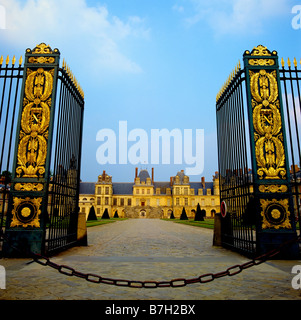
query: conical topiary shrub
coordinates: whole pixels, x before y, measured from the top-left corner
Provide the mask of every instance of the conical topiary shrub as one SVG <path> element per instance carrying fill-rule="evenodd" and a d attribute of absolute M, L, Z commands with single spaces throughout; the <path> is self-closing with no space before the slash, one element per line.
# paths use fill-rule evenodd
<path fill-rule="evenodd" d="M 170 219 L 175 219 L 173 212 L 172 210 L 170 217 Z"/>
<path fill-rule="evenodd" d="M 87 220 L 88 221 L 93 221 L 97 220 L 97 218 L 94 207 L 93 205 L 90 209 L 89 214 Z"/>
<path fill-rule="evenodd" d="M 182 213 L 180 219 L 181 220 L 188 220 L 188 219 L 185 208 L 183 207 Z"/>
<path fill-rule="evenodd" d="M 201 211 L 201 214 L 203 219 L 203 221 L 206 216 L 206 212 L 203 208 Z"/>
<path fill-rule="evenodd" d="M 197 206 L 197 210 L 196 212 L 194 221 L 204 221 L 204 219 L 202 215 L 201 209 L 199 204 L 199 202 Z"/>
<path fill-rule="evenodd" d="M 108 213 L 108 209 L 106 208 L 104 211 L 104 212 L 101 219 L 110 219 L 110 217 Z"/>
<path fill-rule="evenodd" d="M 114 216 L 114 218 L 119 218 L 118 211 L 116 209 Z"/>

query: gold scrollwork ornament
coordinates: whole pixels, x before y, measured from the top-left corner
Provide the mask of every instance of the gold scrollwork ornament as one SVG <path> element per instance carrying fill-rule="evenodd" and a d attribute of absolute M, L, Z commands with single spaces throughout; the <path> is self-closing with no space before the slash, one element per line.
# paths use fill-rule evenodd
<path fill-rule="evenodd" d="M 15 188 L 16 191 L 42 191 L 43 189 L 43 184 L 37 183 L 16 183 Z"/>
<path fill-rule="evenodd" d="M 250 59 L 249 62 L 250 65 L 255 66 L 259 65 L 260 66 L 270 66 L 275 65 L 275 61 L 272 59 Z"/>
<path fill-rule="evenodd" d="M 259 187 L 259 191 L 263 193 L 281 193 L 286 192 L 288 191 L 288 187 L 285 185 L 260 185 Z"/>
<path fill-rule="evenodd" d="M 261 70 L 258 72 L 249 71 L 250 77 L 250 86 L 252 97 L 253 114 L 254 136 L 256 144 L 255 145 L 255 152 L 258 169 L 257 173 L 260 179 L 285 179 L 286 172 L 285 165 L 285 155 L 283 143 L 281 113 L 280 115 L 279 107 L 278 88 L 275 71 L 269 73 L 265 70 Z"/>
<path fill-rule="evenodd" d="M 51 98 L 53 86 L 53 70 L 47 71 L 42 68 L 39 68 L 35 71 L 28 69 L 27 78 L 25 84 L 25 94 L 24 103 L 25 105 L 22 113 L 21 122 L 20 139 L 18 148 L 16 173 L 18 177 L 36 177 L 41 176 L 46 172 L 44 167 L 46 159 L 47 149 L 48 131 L 50 119 L 50 112 Z"/>

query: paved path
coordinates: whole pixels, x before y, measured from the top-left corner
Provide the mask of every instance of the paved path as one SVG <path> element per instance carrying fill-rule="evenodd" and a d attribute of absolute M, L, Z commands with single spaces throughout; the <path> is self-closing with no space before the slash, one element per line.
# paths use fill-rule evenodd
<path fill-rule="evenodd" d="M 172 222 L 157 220 L 146 220 L 127 220 L 88 229 L 89 246 L 72 248 L 52 258 L 53 262 L 70 266 L 84 273 L 92 273 L 111 278 L 118 278 L 132 280 L 148 280 L 165 281 L 177 278 L 190 278 L 197 277 L 203 274 L 220 272 L 235 264 L 239 264 L 249 261 L 245 257 L 222 248 L 212 247 L 213 230 L 177 224 Z M 291 284 L 293 276 L 291 272 L 293 265 L 301 265 L 301 261 L 272 261 L 250 268 L 235 276 L 220 278 L 206 284 L 195 284 L 180 288 L 136 289 L 89 283 L 83 279 L 62 275 L 52 268 L 33 263 L 27 264 L 28 259 L 1 259 L 0 264 L 6 268 L 6 290 L 0 290 L 0 299 L 47 300 L 53 299 L 58 300 L 90 299 L 95 300 L 179 300 L 236 300 L 240 299 L 261 300 L 279 299 L 292 300 L 301 300 L 301 290 L 293 290 Z"/>

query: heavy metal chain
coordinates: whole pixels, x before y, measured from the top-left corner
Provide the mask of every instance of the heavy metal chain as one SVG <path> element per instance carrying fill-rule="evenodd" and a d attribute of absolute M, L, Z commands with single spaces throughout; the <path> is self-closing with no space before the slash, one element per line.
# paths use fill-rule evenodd
<path fill-rule="evenodd" d="M 265 262 L 269 259 L 279 254 L 283 248 L 293 243 L 301 241 L 301 236 L 295 238 L 282 244 L 278 247 L 243 264 L 231 266 L 223 272 L 215 273 L 207 273 L 195 278 L 188 279 L 182 278 L 175 279 L 168 281 L 138 281 L 118 279 L 108 278 L 102 277 L 98 275 L 89 273 L 83 273 L 78 271 L 71 267 L 64 265 L 62 265 L 52 262 L 49 258 L 39 254 L 29 253 L 33 260 L 35 262 L 43 266 L 48 266 L 54 269 L 58 270 L 58 272 L 67 276 L 73 276 L 84 279 L 92 283 L 112 285 L 121 287 L 140 288 L 144 288 L 148 289 L 172 287 L 173 288 L 184 287 L 191 284 L 200 283 L 202 284 L 207 283 L 219 278 L 236 275 L 240 273 L 244 270 L 254 266 L 257 266 Z M 1 230 L 1 237 L 6 240 L 7 240 Z M 14 250 L 20 251 L 18 248 L 11 246 Z"/>

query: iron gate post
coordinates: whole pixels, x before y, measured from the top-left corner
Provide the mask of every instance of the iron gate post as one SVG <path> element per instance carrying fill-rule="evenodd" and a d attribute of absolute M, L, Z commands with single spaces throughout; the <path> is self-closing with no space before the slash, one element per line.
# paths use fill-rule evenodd
<path fill-rule="evenodd" d="M 40 254 L 44 252 L 46 225 L 48 216 L 47 209 L 50 173 L 50 165 L 56 95 L 60 54 L 58 49 L 52 50 L 47 44 L 42 43 L 33 49 L 26 49 L 22 89 L 20 100 L 20 108 L 16 135 L 15 152 L 12 176 L 11 192 L 5 232 L 6 238 L 3 247 L 3 256 L 14 256 L 25 255 L 29 251 Z M 21 250 L 25 254 L 22 254 L 17 250 Z"/>
<path fill-rule="evenodd" d="M 251 51 L 244 52 L 244 62 L 246 82 L 246 90 L 248 111 L 251 153 L 253 173 L 253 182 L 255 205 L 255 212 L 257 224 L 256 229 L 256 245 L 258 253 L 264 253 L 297 236 L 296 231 L 292 193 L 290 179 L 289 161 L 286 143 L 285 123 L 284 119 L 278 61 L 278 56 L 276 51 L 271 52 L 265 47 L 260 45 Z M 287 258 L 297 258 L 299 253 L 298 244 L 296 243 L 287 248 L 283 256 Z"/>

